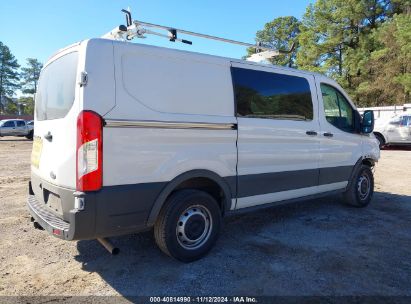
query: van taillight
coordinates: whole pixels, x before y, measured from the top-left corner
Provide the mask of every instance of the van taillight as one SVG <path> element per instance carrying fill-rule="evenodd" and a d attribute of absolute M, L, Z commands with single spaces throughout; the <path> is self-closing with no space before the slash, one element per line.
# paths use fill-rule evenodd
<path fill-rule="evenodd" d="M 102 186 L 102 157 L 103 159 L 102 150 L 102 143 L 103 121 L 100 115 L 92 111 L 82 111 L 79 115 L 77 121 L 77 154 L 76 171 L 77 185 L 76 187 L 78 191 L 94 191 L 99 190 Z"/>

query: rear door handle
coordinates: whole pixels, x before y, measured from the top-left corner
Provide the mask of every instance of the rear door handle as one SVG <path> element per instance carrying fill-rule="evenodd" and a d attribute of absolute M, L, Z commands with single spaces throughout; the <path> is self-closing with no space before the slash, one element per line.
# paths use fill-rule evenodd
<path fill-rule="evenodd" d="M 316 136 L 317 134 L 317 132 L 315 131 L 306 131 L 306 134 L 310 136 Z"/>
<path fill-rule="evenodd" d="M 333 137 L 333 134 L 328 132 L 327 132 L 323 134 L 325 137 Z"/>
<path fill-rule="evenodd" d="M 44 138 L 49 141 L 51 142 L 53 137 L 51 133 L 50 134 L 50 130 L 48 133 L 44 135 Z"/>

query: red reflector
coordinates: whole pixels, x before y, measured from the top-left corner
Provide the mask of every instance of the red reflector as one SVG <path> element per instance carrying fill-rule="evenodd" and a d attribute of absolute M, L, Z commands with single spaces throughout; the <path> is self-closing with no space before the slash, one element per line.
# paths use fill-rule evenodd
<path fill-rule="evenodd" d="M 52 231 L 54 235 L 61 236 L 61 233 L 62 231 L 58 229 L 53 229 L 53 231 Z"/>

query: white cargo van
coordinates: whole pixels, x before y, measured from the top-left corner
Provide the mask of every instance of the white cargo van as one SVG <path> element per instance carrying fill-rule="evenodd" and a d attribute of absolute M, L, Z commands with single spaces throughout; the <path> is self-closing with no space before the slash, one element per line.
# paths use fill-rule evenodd
<path fill-rule="evenodd" d="M 102 39 L 91 39 L 68 47 L 55 54 L 45 65 L 41 73 L 36 97 L 34 138 L 28 204 L 34 222 L 55 236 L 67 240 L 92 239 L 134 233 L 153 228 L 156 241 L 163 252 L 182 261 L 192 261 L 205 255 L 216 241 L 224 216 L 236 210 L 340 192 L 346 203 L 358 207 L 366 207 L 372 198 L 374 185 L 372 169 L 379 156 L 378 142 L 373 135 L 373 112 L 366 112 L 362 118 L 347 95 L 336 82 L 321 75 L 287 68 L 163 48 Z"/>

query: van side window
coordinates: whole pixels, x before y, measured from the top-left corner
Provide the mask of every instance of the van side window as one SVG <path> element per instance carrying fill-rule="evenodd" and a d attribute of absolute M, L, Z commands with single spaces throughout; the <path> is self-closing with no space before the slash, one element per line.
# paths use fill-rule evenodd
<path fill-rule="evenodd" d="M 16 121 L 17 127 L 24 127 L 25 125 L 24 121 Z"/>
<path fill-rule="evenodd" d="M 313 120 L 313 107 L 309 83 L 306 78 L 281 74 L 238 68 L 232 68 L 232 73 L 235 95 L 237 106 L 237 115 L 244 117 L 277 119 L 300 120 Z"/>
<path fill-rule="evenodd" d="M 338 90 L 331 86 L 326 84 L 321 83 L 321 89 L 323 100 L 324 110 L 326 119 L 329 123 L 342 130 L 348 132 L 355 132 L 354 119 L 354 111 L 350 104 L 347 100 Z"/>

